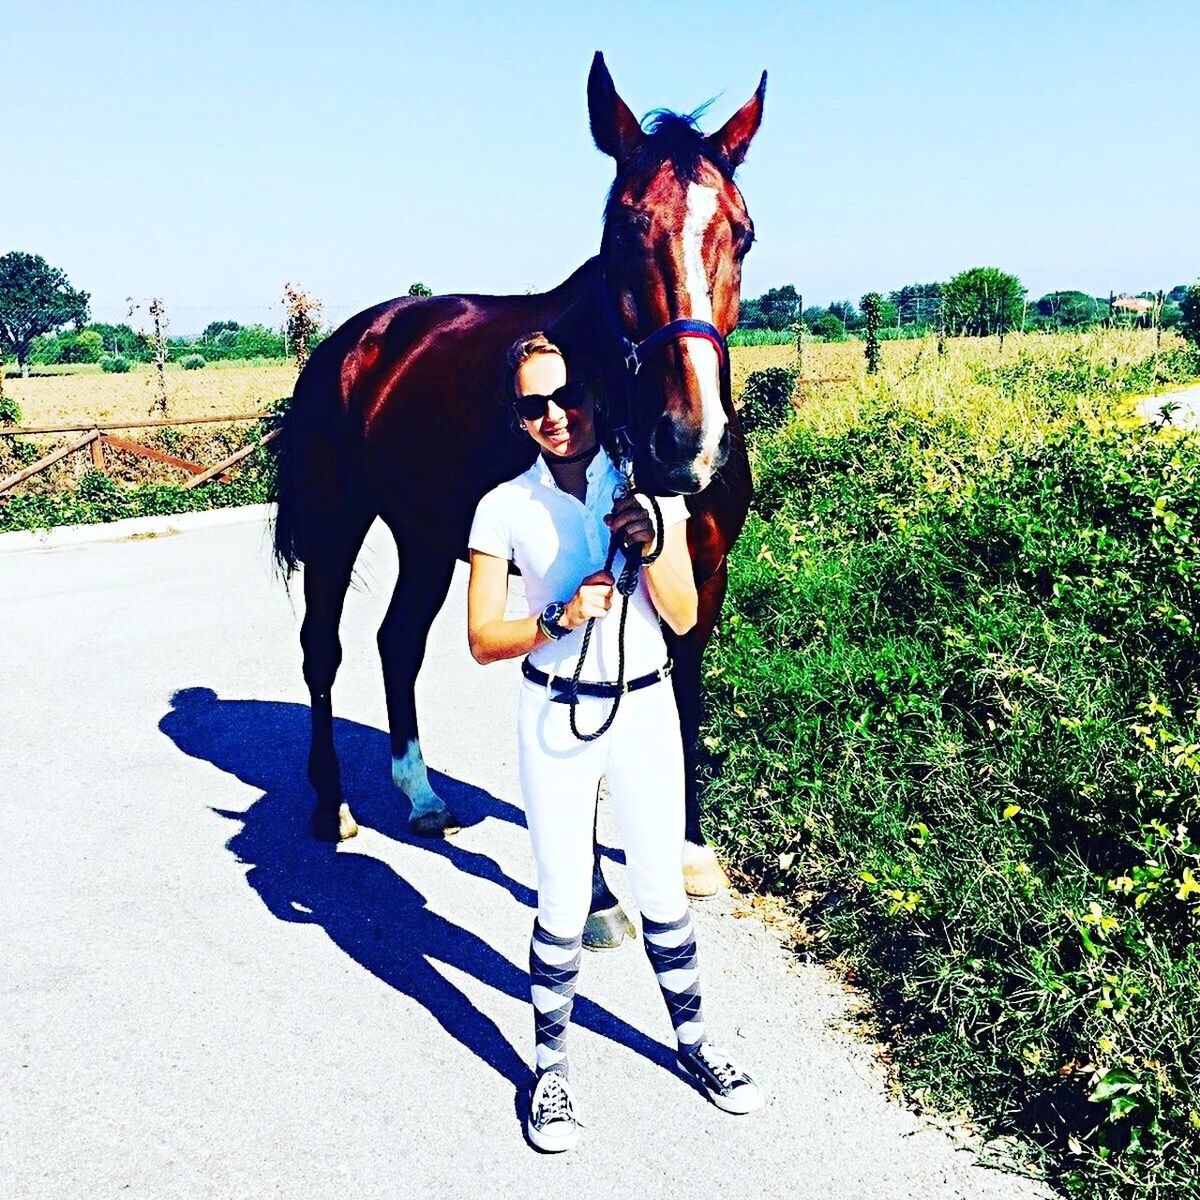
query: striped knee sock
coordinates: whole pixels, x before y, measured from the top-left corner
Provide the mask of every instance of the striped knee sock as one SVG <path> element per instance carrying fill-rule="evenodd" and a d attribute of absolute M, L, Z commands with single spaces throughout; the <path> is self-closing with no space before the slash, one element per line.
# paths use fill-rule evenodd
<path fill-rule="evenodd" d="M 694 1050 L 706 1039 L 702 1014 L 697 954 L 692 920 L 689 912 L 685 912 L 677 921 L 659 923 L 643 916 L 643 935 L 646 951 L 659 983 L 682 1053 Z"/>
<path fill-rule="evenodd" d="M 571 1014 L 581 956 L 581 934 L 571 938 L 560 938 L 546 931 L 535 919 L 530 951 L 531 1000 L 534 1006 L 536 1069 L 538 1075 L 551 1068 L 559 1070 L 565 1075 L 568 1069 L 565 1038 Z"/>

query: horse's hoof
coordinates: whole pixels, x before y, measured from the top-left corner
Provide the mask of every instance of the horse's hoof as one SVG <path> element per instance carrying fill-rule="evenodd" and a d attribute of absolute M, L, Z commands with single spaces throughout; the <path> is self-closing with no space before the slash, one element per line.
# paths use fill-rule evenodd
<path fill-rule="evenodd" d="M 359 829 L 348 805 L 344 802 L 339 805 L 336 813 L 327 808 L 316 808 L 312 815 L 312 832 L 317 839 L 336 843 L 357 836 Z"/>
<path fill-rule="evenodd" d="M 462 825 L 446 808 L 412 814 L 409 819 L 409 826 L 412 833 L 422 837 L 433 838 L 447 836 L 461 830 Z"/>
<path fill-rule="evenodd" d="M 708 846 L 685 843 L 683 861 L 683 871 L 686 894 L 694 898 L 710 898 L 729 886 L 729 881 L 712 848 Z"/>
<path fill-rule="evenodd" d="M 626 937 L 633 938 L 636 933 L 634 926 L 619 904 L 614 907 L 589 914 L 584 928 L 582 940 L 583 946 L 590 950 L 616 949 Z"/>

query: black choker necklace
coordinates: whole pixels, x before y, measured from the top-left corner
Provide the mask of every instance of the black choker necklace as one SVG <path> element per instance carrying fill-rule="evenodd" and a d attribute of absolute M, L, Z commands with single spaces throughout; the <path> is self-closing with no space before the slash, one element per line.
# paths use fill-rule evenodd
<path fill-rule="evenodd" d="M 548 454 L 543 450 L 542 455 L 547 464 L 552 466 L 574 464 L 592 458 L 600 448 L 598 442 L 591 447 L 574 455 L 563 457 Z"/>

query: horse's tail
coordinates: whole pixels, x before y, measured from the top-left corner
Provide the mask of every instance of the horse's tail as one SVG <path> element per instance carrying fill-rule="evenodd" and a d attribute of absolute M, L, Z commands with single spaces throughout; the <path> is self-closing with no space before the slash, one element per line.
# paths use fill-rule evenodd
<path fill-rule="evenodd" d="M 300 563 L 299 529 L 296 514 L 295 441 L 295 395 L 280 415 L 279 434 L 271 443 L 272 470 L 268 497 L 275 506 L 275 520 L 272 532 L 275 542 L 275 561 L 284 578 L 290 578 Z"/>
<path fill-rule="evenodd" d="M 267 497 L 276 507 L 273 523 L 274 558 L 285 579 L 289 579 L 301 561 L 297 505 L 299 491 L 295 459 L 295 446 L 299 407 L 297 403 L 301 390 L 299 380 L 294 393 L 278 418 L 278 436 L 270 443 L 273 464 Z"/>

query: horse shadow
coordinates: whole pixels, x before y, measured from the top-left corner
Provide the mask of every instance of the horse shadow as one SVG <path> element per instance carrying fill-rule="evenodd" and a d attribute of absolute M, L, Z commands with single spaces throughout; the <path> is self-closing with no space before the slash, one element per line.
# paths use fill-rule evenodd
<path fill-rule="evenodd" d="M 429 909 L 422 894 L 384 862 L 361 852 L 339 853 L 336 846 L 313 838 L 308 824 L 312 797 L 303 769 L 308 747 L 309 711 L 306 705 L 218 698 L 209 688 L 190 688 L 176 693 L 158 727 L 187 755 L 210 762 L 263 792 L 244 812 L 214 809 L 217 814 L 242 826 L 225 845 L 249 869 L 245 877 L 271 914 L 282 921 L 317 924 L 340 950 L 381 981 L 424 1006 L 446 1032 L 520 1091 L 529 1086 L 531 1072 L 498 1027 L 433 966 L 437 961 L 472 976 L 510 998 L 529 1004 L 529 976 L 481 938 Z M 493 859 L 445 841 L 412 836 L 393 790 L 386 804 L 369 802 L 376 791 L 366 781 L 389 778 L 390 750 L 386 733 L 341 719 L 335 725 L 348 801 L 362 812 L 364 823 L 400 840 L 443 855 L 461 871 L 501 886 L 520 904 L 535 908 L 536 894 L 504 873 Z M 576 997 L 572 1023 L 613 1040 L 674 1073 L 674 1052 L 583 996 Z M 491 816 L 523 825 L 521 810 L 474 786 L 440 775 L 437 788 L 468 824 Z"/>

